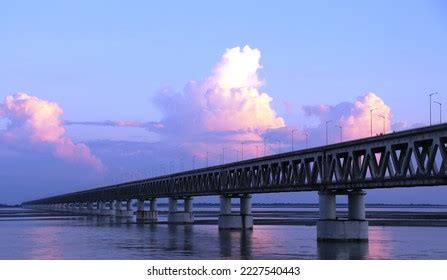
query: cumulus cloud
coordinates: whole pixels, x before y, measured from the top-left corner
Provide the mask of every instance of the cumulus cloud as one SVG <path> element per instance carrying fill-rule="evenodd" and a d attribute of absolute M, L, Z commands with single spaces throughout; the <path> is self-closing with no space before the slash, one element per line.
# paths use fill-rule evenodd
<path fill-rule="evenodd" d="M 160 93 L 156 100 L 165 115 L 161 122 L 165 125 L 167 132 L 175 132 L 180 125 L 185 130 L 191 131 L 195 134 L 213 131 L 233 131 L 244 134 L 249 138 L 256 139 L 256 131 L 264 131 L 271 128 L 277 128 L 285 126 L 284 121 L 271 107 L 272 98 L 266 93 L 259 90 L 263 83 L 258 76 L 258 72 L 261 67 L 259 60 L 261 55 L 259 50 L 246 46 L 242 49 L 238 47 L 226 50 L 209 77 L 202 81 L 190 81 L 185 87 L 182 93 L 175 93 L 170 90 L 165 90 Z"/>
<path fill-rule="evenodd" d="M 320 129 L 328 120 L 332 121 L 331 125 L 340 125 L 343 129 L 343 136 L 344 140 L 348 140 L 360 138 L 369 137 L 371 133 L 371 110 L 373 110 L 372 115 L 373 124 L 372 131 L 374 135 L 383 133 L 384 128 L 388 133 L 392 128 L 391 122 L 392 118 L 391 108 L 375 93 L 370 92 L 362 96 L 358 97 L 354 103 L 344 102 L 334 106 L 328 105 L 304 106 L 303 109 L 307 116 L 317 116 L 320 120 Z"/>
<path fill-rule="evenodd" d="M 73 162 L 81 162 L 90 165 L 100 172 L 104 171 L 104 167 L 101 161 L 91 153 L 89 148 L 84 143 L 74 143 L 67 135 L 60 116 L 64 113 L 58 104 L 37 98 L 24 93 L 18 93 L 12 96 L 7 96 L 0 105 L 0 118 L 5 118 L 9 120 L 5 130 L 0 131 L 0 140 L 6 142 L 22 146 L 37 145 L 45 146 L 50 148 L 53 155 L 59 158 Z"/>

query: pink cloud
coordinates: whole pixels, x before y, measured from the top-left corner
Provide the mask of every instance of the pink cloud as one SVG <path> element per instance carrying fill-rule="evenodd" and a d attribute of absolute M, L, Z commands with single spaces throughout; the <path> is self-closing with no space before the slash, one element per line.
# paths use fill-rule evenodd
<path fill-rule="evenodd" d="M 213 69 L 211 75 L 201 81 L 192 81 L 188 82 L 182 93 L 175 93 L 170 89 L 163 89 L 155 99 L 164 116 L 160 123 L 163 127 L 163 134 L 168 135 L 174 135 L 183 139 L 187 142 L 202 136 L 203 141 L 210 140 L 207 136 L 218 135 L 218 139 L 214 138 L 214 144 L 208 144 L 209 148 L 215 149 L 223 144 L 230 149 L 239 147 L 241 141 L 262 141 L 262 133 L 270 129 L 280 128 L 286 126 L 283 118 L 279 117 L 271 106 L 272 98 L 260 89 L 264 83 L 259 77 L 258 73 L 261 68 L 260 62 L 261 54 L 259 50 L 246 46 L 242 48 L 238 47 L 227 49 Z M 195 141 L 191 147 L 202 147 Z M 193 148 L 193 152 L 197 150 Z"/>
<path fill-rule="evenodd" d="M 334 106 L 326 105 L 306 106 L 303 108 L 306 115 L 311 116 L 313 115 L 319 117 L 321 123 L 320 130 L 327 120 L 332 120 L 331 126 L 336 125 L 342 126 L 343 130 L 343 140 L 348 140 L 367 137 L 371 136 L 371 114 L 370 110 L 374 108 L 372 116 L 373 124 L 372 131 L 374 135 L 383 133 L 384 127 L 386 132 L 390 132 L 392 129 L 391 123 L 392 119 L 392 115 L 391 108 L 375 93 L 370 92 L 362 96 L 358 97 L 354 103 L 346 102 L 341 103 Z M 381 116 L 385 117 L 384 123 Z M 333 137 L 331 138 L 338 139 Z"/>
<path fill-rule="evenodd" d="M 371 134 L 371 114 L 370 110 L 374 110 L 372 113 L 373 122 L 372 131 L 373 135 L 384 133 L 383 130 L 390 132 L 391 128 L 391 117 L 392 119 L 391 109 L 378 95 L 370 92 L 360 98 L 358 98 L 349 114 L 342 116 L 339 121 L 342 126 L 343 126 L 345 135 L 348 139 L 352 139 L 370 136 Z M 380 116 L 385 116 L 384 122 Z"/>
<path fill-rule="evenodd" d="M 85 163 L 93 167 L 100 172 L 104 171 L 105 169 L 101 161 L 91 153 L 89 148 L 85 144 L 81 143 L 76 144 L 66 135 L 66 131 L 62 124 L 61 117 L 63 110 L 58 104 L 37 98 L 24 93 L 18 93 L 12 96 L 8 96 L 4 99 L 4 103 L 0 105 L 0 117 L 9 119 L 10 121 L 5 131 L 0 131 L 0 139 L 28 144 L 30 145 L 45 144 L 51 148 L 52 152 L 56 157 L 73 162 L 80 162 Z"/>

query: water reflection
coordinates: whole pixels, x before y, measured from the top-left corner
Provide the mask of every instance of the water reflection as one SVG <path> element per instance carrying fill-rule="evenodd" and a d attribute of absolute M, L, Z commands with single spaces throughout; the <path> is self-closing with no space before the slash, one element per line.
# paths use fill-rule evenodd
<path fill-rule="evenodd" d="M 193 225 L 183 225 L 167 224 L 169 237 L 168 246 L 167 250 L 175 251 L 182 250 L 185 255 L 191 255 L 194 248 L 193 245 Z"/>
<path fill-rule="evenodd" d="M 30 240 L 33 245 L 28 247 L 27 250 L 30 250 L 30 255 L 35 259 L 62 259 L 64 254 L 64 249 L 60 247 L 59 233 L 59 229 L 56 227 L 38 227 L 31 229 L 29 236 Z"/>
<path fill-rule="evenodd" d="M 220 254 L 222 258 L 233 258 L 250 259 L 252 254 L 252 240 L 253 230 L 219 230 L 218 235 L 219 236 Z"/>
<path fill-rule="evenodd" d="M 116 217 L 114 222 L 119 226 L 125 225 L 128 226 L 132 224 L 133 222 L 133 218 L 131 217 Z"/>
<path fill-rule="evenodd" d="M 327 260 L 349 259 L 354 260 L 359 260 L 368 259 L 369 249 L 368 250 L 369 245 L 368 242 L 333 242 L 317 241 L 317 247 L 318 259 Z"/>
<path fill-rule="evenodd" d="M 375 259 L 388 259 L 392 258 L 393 244 L 390 240 L 393 240 L 394 237 L 392 233 L 384 227 L 377 226 L 375 227 L 369 227 L 370 244 L 369 248 L 370 252 L 370 258 Z"/>

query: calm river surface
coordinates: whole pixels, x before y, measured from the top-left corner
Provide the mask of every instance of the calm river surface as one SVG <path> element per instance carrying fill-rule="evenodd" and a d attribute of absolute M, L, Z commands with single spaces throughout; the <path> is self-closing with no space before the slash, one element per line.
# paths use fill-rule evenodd
<path fill-rule="evenodd" d="M 447 227 L 389 226 L 370 226 L 369 231 L 370 239 L 368 243 L 322 243 L 316 241 L 316 227 L 312 225 L 280 225 L 256 224 L 253 231 L 219 231 L 215 224 L 201 223 L 192 225 L 138 224 L 133 220 L 126 220 L 103 217 L 69 215 L 16 208 L 0 209 L 0 259 L 447 259 Z M 213 223 L 216 217 L 208 219 Z M 268 213 L 276 211 L 269 208 Z"/>

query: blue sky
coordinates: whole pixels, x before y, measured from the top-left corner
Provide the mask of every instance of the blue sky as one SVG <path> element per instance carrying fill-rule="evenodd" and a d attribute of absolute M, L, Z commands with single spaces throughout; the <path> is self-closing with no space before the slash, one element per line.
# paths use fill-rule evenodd
<path fill-rule="evenodd" d="M 205 80 L 226 49 L 248 45 L 261 51 L 259 77 L 266 82 L 260 90 L 272 97 L 271 107 L 285 122 L 287 126 L 318 126 L 318 117 L 305 115 L 303 106 L 323 104 L 335 105 L 345 102 L 353 102 L 368 92 L 374 92 L 392 109 L 393 123 L 405 122 L 409 125 L 428 122 L 428 92 L 438 91 L 437 100 L 447 103 L 447 4 L 443 1 L 228 1 L 219 3 L 212 1 L 9 1 L 0 3 L 0 103 L 5 97 L 21 92 L 57 103 L 64 111 L 62 120 L 78 122 L 99 122 L 108 120 L 161 121 L 165 116 L 160 105 L 154 102 L 161 90 L 167 88 L 174 93 L 182 92 L 189 80 Z M 136 169 L 142 171 L 148 164 L 144 156 L 132 158 L 131 154 L 138 152 L 145 143 L 158 143 L 167 137 L 140 127 L 126 127 L 71 125 L 66 127 L 68 136 L 74 141 L 85 143 L 104 163 L 111 173 L 126 177 Z M 19 165 L 29 157 L 41 160 L 43 181 L 30 192 L 22 186 L 31 182 L 13 172 L 3 171 L 8 184 L 18 186 L 20 190 L 7 192 L 6 201 L 18 201 L 32 197 L 74 190 L 108 181 L 93 174 L 77 179 L 76 172 L 83 172 L 85 166 L 58 165 L 49 155 L 26 151 L 26 155 L 7 158 Z M 425 200 L 447 203 L 447 199 L 439 199 L 439 193 L 425 195 L 426 190 L 422 190 Z M 113 154 L 118 146 L 126 157 L 122 166 L 116 164 L 117 158 Z M 421 198 L 417 189 L 406 201 Z M 33 173 L 33 167 L 23 163 L 23 169 Z M 60 169 L 60 174 L 54 177 L 49 170 Z M 397 192 L 393 196 L 397 202 L 402 193 Z M 68 180 L 72 180 L 72 186 L 62 186 Z M 0 130 L 7 122 L 4 118 L 0 123 Z M 378 202 L 382 197 L 381 192 L 375 197 Z M 163 159 L 163 164 L 168 165 L 169 159 Z"/>

